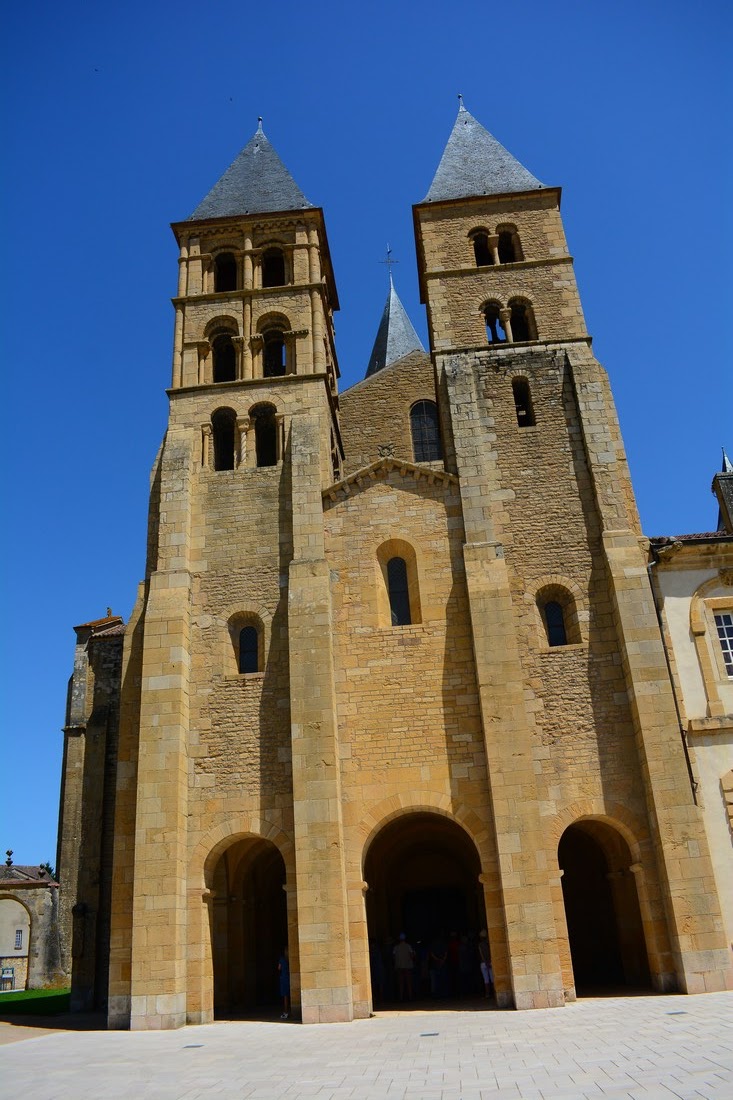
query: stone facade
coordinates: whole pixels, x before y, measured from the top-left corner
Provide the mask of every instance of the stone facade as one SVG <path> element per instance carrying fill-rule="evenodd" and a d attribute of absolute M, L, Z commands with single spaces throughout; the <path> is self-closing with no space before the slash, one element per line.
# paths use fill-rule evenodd
<path fill-rule="evenodd" d="M 591 352 L 554 188 L 529 188 L 441 197 L 437 185 L 414 211 L 419 273 L 432 354 L 412 351 L 339 396 L 332 316 L 338 307 L 322 212 L 304 200 L 276 209 L 242 194 L 238 214 L 216 204 L 270 146 L 259 132 L 204 204 L 206 216 L 174 224 L 180 256 L 169 427 L 152 475 L 148 563 L 116 671 L 120 705 L 107 710 L 105 744 L 66 754 L 61 869 L 73 868 L 67 909 L 97 914 L 95 960 L 86 952 L 74 966 L 74 987 L 105 1007 L 112 1027 L 174 1027 L 248 1009 L 267 1000 L 281 946 L 289 944 L 293 1008 L 308 1023 L 367 1017 L 374 1003 L 369 940 L 383 941 L 407 925 L 411 935 L 487 929 L 500 1007 L 558 1007 L 590 986 L 619 984 L 695 992 L 730 987 L 733 977 L 703 816 L 693 794 L 625 456 L 606 374 Z M 87 834 L 64 822 L 79 821 L 103 762 L 115 784 L 95 785 L 93 819 L 106 821 L 84 879 L 79 870 Z M 88 741 L 94 711 L 87 686 L 76 727 Z M 493 262 L 478 263 L 475 234 L 484 233 Z M 84 636 L 79 643 L 101 653 L 112 640 Z M 290 177 L 279 174 L 272 193 L 293 194 Z M 100 867 L 112 877 L 97 890 Z"/>

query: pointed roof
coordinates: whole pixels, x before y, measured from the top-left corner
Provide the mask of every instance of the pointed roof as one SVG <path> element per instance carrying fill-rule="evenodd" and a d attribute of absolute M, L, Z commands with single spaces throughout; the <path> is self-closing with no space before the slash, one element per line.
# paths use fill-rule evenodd
<path fill-rule="evenodd" d="M 533 190 L 544 187 L 542 183 L 526 169 L 466 110 L 461 100 L 457 118 L 430 188 L 424 202 L 443 201 L 485 195 L 492 195 Z"/>
<path fill-rule="evenodd" d="M 730 460 L 724 448 L 722 448 L 722 455 L 723 457 L 721 473 L 728 474 L 733 473 L 733 465 Z"/>
<path fill-rule="evenodd" d="M 389 292 L 367 368 L 366 378 L 414 351 L 424 351 L 424 348 L 395 290 L 390 271 L 390 287 Z"/>
<path fill-rule="evenodd" d="M 238 156 L 190 216 L 188 221 L 250 214 L 271 213 L 311 208 L 313 204 L 305 197 L 265 135 L 260 118 L 257 131 Z"/>

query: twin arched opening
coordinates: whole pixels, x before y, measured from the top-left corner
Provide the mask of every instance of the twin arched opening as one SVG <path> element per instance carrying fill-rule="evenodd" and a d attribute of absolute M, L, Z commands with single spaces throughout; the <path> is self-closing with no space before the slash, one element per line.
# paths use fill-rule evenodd
<path fill-rule="evenodd" d="M 526 299 L 519 297 L 512 297 L 505 308 L 500 301 L 492 299 L 484 303 L 482 309 L 488 342 L 492 344 L 530 342 L 539 338 L 532 304 Z"/>
<path fill-rule="evenodd" d="M 514 224 L 500 224 L 493 233 L 481 225 L 470 232 L 469 236 L 473 249 L 476 266 L 480 267 L 510 264 L 521 262 L 524 256 L 517 228 Z"/>

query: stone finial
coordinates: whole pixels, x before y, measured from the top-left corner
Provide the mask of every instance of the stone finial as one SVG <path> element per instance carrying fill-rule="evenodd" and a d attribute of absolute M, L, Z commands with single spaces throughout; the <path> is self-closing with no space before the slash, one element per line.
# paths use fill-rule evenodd
<path fill-rule="evenodd" d="M 13 862 L 12 858 L 13 854 L 13 850 L 9 849 L 6 852 L 7 859 L 6 860 L 6 864 L 8 867 L 12 866 Z"/>

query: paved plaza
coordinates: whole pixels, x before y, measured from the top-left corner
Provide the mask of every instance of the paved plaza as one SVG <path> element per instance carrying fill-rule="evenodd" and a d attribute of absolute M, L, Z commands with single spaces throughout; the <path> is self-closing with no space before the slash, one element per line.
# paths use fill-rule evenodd
<path fill-rule="evenodd" d="M 51 1031 L 0 1023 L 0 1079 L 4 1096 L 29 1100 L 271 1100 L 440 1100 L 628 1098 L 643 1100 L 731 1100 L 733 1096 L 733 993 L 692 997 L 683 996 L 587 999 L 557 1010 L 393 1013 L 349 1024 L 310 1025 L 258 1022 L 224 1022 L 165 1032 Z"/>

